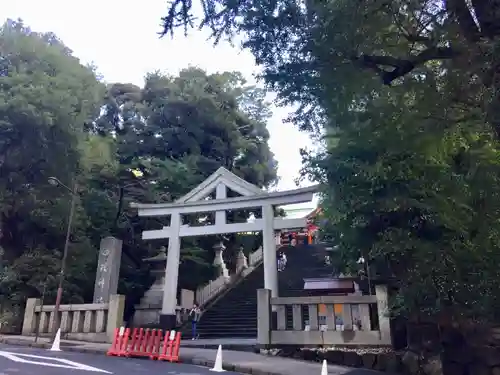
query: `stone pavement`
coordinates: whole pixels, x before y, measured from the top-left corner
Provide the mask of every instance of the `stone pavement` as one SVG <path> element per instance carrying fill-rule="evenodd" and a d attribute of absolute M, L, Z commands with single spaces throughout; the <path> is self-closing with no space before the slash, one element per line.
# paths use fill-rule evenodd
<path fill-rule="evenodd" d="M 247 374 L 266 375 L 321 375 L 321 364 L 285 358 L 266 356 L 254 353 L 226 350 L 223 345 L 223 368 L 229 371 L 233 371 Z M 216 349 L 207 349 L 182 345 L 180 352 L 180 358 L 182 363 L 213 367 L 216 354 Z M 105 354 L 110 344 L 81 342 L 81 341 L 62 340 L 60 348 L 64 351 Z M 50 348 L 49 339 L 43 338 L 39 338 L 36 344 L 33 337 L 19 336 L 6 336 L 0 336 L 0 343 L 11 345 L 18 345 L 45 348 Z M 328 375 L 375 375 L 381 373 L 370 370 L 349 368 L 333 365 L 328 365 Z"/>

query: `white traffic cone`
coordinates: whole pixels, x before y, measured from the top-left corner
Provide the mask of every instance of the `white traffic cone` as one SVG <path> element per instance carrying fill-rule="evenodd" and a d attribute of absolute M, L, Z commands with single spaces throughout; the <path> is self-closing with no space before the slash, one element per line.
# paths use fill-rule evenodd
<path fill-rule="evenodd" d="M 325 360 L 324 359 L 322 366 L 321 375 L 328 375 L 327 361 Z"/>
<path fill-rule="evenodd" d="M 60 327 L 57 331 L 56 335 L 52 344 L 52 347 L 48 350 L 53 351 L 61 351 L 60 346 L 60 338 L 61 334 Z"/>
<path fill-rule="evenodd" d="M 220 344 L 217 351 L 214 367 L 209 371 L 219 372 L 223 372 L 225 371 L 222 367 L 222 348 Z"/>

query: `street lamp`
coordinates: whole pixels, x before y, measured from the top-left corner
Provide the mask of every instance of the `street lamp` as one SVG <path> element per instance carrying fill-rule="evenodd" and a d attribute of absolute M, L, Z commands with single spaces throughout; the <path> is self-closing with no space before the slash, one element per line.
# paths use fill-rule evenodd
<path fill-rule="evenodd" d="M 63 183 L 56 177 L 48 177 L 48 183 L 53 186 L 58 187 L 62 187 L 71 193 L 72 197 L 70 210 L 68 220 L 66 236 L 64 247 L 63 255 L 59 275 L 59 279 L 56 300 L 54 308 L 54 317 L 55 321 L 54 328 L 54 332 L 55 334 L 60 327 L 60 320 L 59 313 L 62 296 L 63 286 L 69 246 L 72 225 L 78 192 L 77 193 L 78 188 L 76 178 L 73 183 L 73 188 L 69 187 Z"/>

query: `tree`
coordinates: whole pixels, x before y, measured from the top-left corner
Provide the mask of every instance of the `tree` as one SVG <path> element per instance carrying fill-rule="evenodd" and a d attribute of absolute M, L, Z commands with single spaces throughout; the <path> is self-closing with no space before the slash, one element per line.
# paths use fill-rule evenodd
<path fill-rule="evenodd" d="M 392 279 L 399 288 L 394 310 L 409 315 L 420 311 L 433 316 L 443 314 L 454 319 L 479 317 L 490 320 L 495 318 L 498 305 L 496 294 L 500 279 L 496 269 L 498 237 L 497 214 L 498 176 L 498 103 L 495 75 L 498 57 L 495 46 L 498 41 L 498 1 L 400 1 L 388 3 L 374 0 L 360 3 L 344 1 L 326 2 L 276 2 L 272 3 L 204 1 L 201 25 L 210 28 L 216 41 L 223 37 L 243 35 L 243 46 L 250 49 L 263 69 L 263 77 L 268 85 L 277 91 L 283 103 L 300 103 L 299 108 L 291 118 L 300 128 L 325 135 L 324 151 L 317 155 L 305 153 L 306 173 L 324 184 L 324 206 L 331 225 L 331 235 L 337 239 L 345 264 L 351 265 L 363 254 L 378 274 Z M 178 25 L 193 26 L 192 1 L 172 1 L 164 20 L 164 33 L 172 32 Z M 484 11 L 487 3 L 490 14 Z"/>
<path fill-rule="evenodd" d="M 145 162 L 146 157 L 153 157 L 148 162 L 153 170 L 153 163 L 167 160 L 174 162 L 182 162 L 191 168 L 194 162 L 203 171 L 203 175 L 196 177 L 200 183 L 206 176 L 221 166 L 237 172 L 242 168 L 246 168 L 248 163 L 254 164 L 254 176 L 244 176 L 247 180 L 260 186 L 266 186 L 276 179 L 275 162 L 267 144 L 270 135 L 265 127 L 265 122 L 269 117 L 268 105 L 263 101 L 264 91 L 246 85 L 241 75 L 234 73 L 209 75 L 198 69 L 188 69 L 180 72 L 179 77 L 168 77 L 156 73 L 148 75 L 143 91 L 131 85 L 113 85 L 110 89 L 106 113 L 98 122 L 97 131 L 104 132 L 109 131 L 118 133 L 118 144 L 121 161 L 127 169 L 138 168 L 149 174 L 145 165 L 139 164 Z M 170 199 L 181 195 L 186 188 L 170 192 Z M 185 170 L 180 170 L 181 175 L 187 175 Z M 140 147 L 130 140 L 139 141 Z M 247 168 L 247 174 L 252 173 Z"/>
<path fill-rule="evenodd" d="M 202 9 L 194 8 L 192 0 L 173 0 L 163 19 L 163 35 L 171 33 L 179 26 L 185 27 L 185 32 L 199 20 L 199 26 L 210 29 L 215 41 L 237 35 L 243 39 L 243 46 L 249 48 L 264 71 L 263 76 L 269 84 L 281 94 L 281 99 L 287 102 L 297 101 L 302 105 L 298 112 L 304 117 L 318 121 L 318 111 L 313 110 L 319 98 L 322 85 L 319 79 L 323 69 L 329 70 L 331 74 L 344 79 L 343 73 L 355 70 L 357 75 L 367 72 L 384 84 L 396 86 L 405 75 L 418 75 L 430 65 L 441 65 L 461 75 L 463 89 L 456 92 L 455 100 L 464 105 L 464 93 L 472 91 L 478 96 L 482 96 L 481 106 L 488 114 L 488 123 L 497 132 L 499 122 L 496 71 L 499 57 L 495 47 L 500 35 L 498 11 L 500 4 L 499 0 L 477 1 L 455 0 L 402 0 L 389 3 L 378 0 L 373 0 L 355 3 L 348 1 L 325 2 L 279 1 L 267 4 L 255 1 L 245 2 L 228 2 L 213 0 L 201 0 Z M 311 120 L 302 124 L 310 128 Z M 195 18 L 200 12 L 202 18 Z"/>
<path fill-rule="evenodd" d="M 0 245 L 3 249 L 2 260 L 6 277 L 0 282 L 0 294 L 11 296 L 9 303 L 24 305 L 24 298 L 38 295 L 45 280 L 40 279 L 40 267 L 55 277 L 60 266 L 60 259 L 69 207 L 69 196 L 63 192 L 48 185 L 48 177 L 55 176 L 69 183 L 83 168 L 79 147 L 84 137 L 84 124 L 97 116 L 104 88 L 98 81 L 92 69 L 81 65 L 68 48 L 53 34 L 41 34 L 33 32 L 20 21 L 8 20 L 0 29 L 0 88 L 0 134 L 0 156 L 1 232 Z M 72 272 L 76 261 L 81 268 L 93 261 L 95 254 L 84 235 L 85 214 L 79 205 L 76 213 L 72 252 L 67 278 L 69 287 L 65 289 L 65 298 L 80 302 L 84 296 L 81 272 Z M 49 288 L 48 297 L 52 299 L 55 288 Z"/>
<path fill-rule="evenodd" d="M 146 77 L 144 88 L 123 84 L 114 84 L 109 87 L 105 110 L 102 117 L 96 121 L 94 132 L 102 134 L 116 134 L 116 141 L 120 164 L 120 171 L 114 184 L 127 187 L 124 192 L 126 208 L 128 201 L 170 201 L 181 196 L 201 182 L 222 165 L 250 182 L 263 187 L 270 186 L 276 179 L 276 163 L 268 145 L 269 134 L 265 126 L 269 115 L 268 105 L 264 99 L 264 92 L 256 87 L 248 86 L 239 73 L 207 74 L 201 70 L 192 68 L 181 71 L 178 77 L 166 76 L 155 72 Z M 212 249 L 215 239 L 201 239 L 193 241 L 186 239 L 183 250 L 187 251 L 183 257 L 187 263 L 180 267 L 197 268 L 212 262 L 214 255 Z M 193 273 L 189 272 L 190 276 L 184 279 L 181 275 L 181 283 L 192 288 L 212 275 L 202 272 L 200 280 L 192 277 Z M 134 232 L 138 235 L 144 229 L 142 221 L 130 217 Z M 142 171 L 141 184 L 129 171 L 137 169 Z M 158 219 L 156 225 L 167 225 L 164 220 Z M 197 221 L 197 216 L 190 219 Z"/>

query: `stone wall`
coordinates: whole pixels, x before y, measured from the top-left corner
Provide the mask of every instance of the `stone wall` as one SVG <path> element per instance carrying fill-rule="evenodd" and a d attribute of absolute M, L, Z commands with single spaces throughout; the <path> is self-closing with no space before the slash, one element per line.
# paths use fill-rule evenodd
<path fill-rule="evenodd" d="M 350 367 L 372 369 L 395 374 L 401 373 L 403 367 L 402 362 L 402 357 L 401 353 L 395 353 L 388 350 L 380 349 L 369 349 L 363 350 L 345 349 L 341 350 L 331 349 L 309 349 L 288 347 L 283 349 L 279 349 L 261 350 L 263 354 L 299 359 L 308 361 L 321 362 L 325 360 L 330 364 L 342 365 Z"/>
<path fill-rule="evenodd" d="M 325 360 L 330 364 L 369 369 L 386 372 L 392 374 L 419 375 L 500 375 L 500 348 L 483 346 L 479 348 L 472 348 L 467 352 L 454 353 L 450 351 L 446 351 L 441 354 L 428 357 L 410 350 L 397 352 L 383 348 L 349 349 L 345 348 L 309 349 L 294 347 L 280 349 L 260 350 L 263 354 L 286 357 L 317 362 Z"/>
<path fill-rule="evenodd" d="M 443 365 L 443 375 L 453 374 L 454 375 L 500 375 L 500 347 L 484 346 L 480 347 L 471 347 L 465 352 L 461 351 L 455 352 L 452 350 L 445 350 L 441 356 Z"/>
<path fill-rule="evenodd" d="M 470 321 L 462 321 L 461 325 L 444 321 L 440 325 L 431 322 L 423 323 L 412 323 L 407 325 L 407 342 L 406 361 L 410 363 L 419 363 L 420 367 L 425 368 L 432 367 L 426 362 L 441 363 L 441 371 L 435 374 L 454 375 L 500 375 L 500 336 L 498 330 L 488 325 L 483 325 Z"/>

